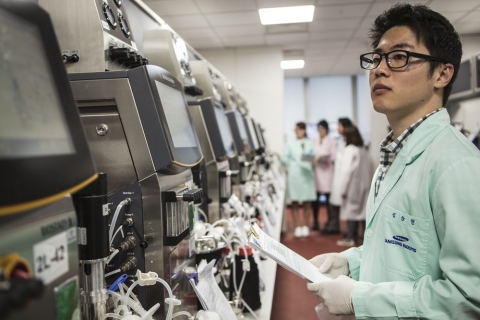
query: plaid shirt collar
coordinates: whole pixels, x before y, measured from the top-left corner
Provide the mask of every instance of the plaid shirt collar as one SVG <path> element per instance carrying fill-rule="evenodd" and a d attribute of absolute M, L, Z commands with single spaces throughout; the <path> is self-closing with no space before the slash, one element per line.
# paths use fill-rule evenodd
<path fill-rule="evenodd" d="M 380 188 L 381 182 L 383 181 L 388 170 L 393 163 L 397 155 L 403 147 L 408 139 L 414 131 L 417 128 L 429 117 L 434 114 L 442 110 L 444 108 L 440 108 L 426 115 L 407 128 L 402 134 L 395 139 L 393 139 L 393 131 L 391 131 L 383 141 L 380 146 L 380 168 L 375 187 L 375 197 L 377 196 Z"/>

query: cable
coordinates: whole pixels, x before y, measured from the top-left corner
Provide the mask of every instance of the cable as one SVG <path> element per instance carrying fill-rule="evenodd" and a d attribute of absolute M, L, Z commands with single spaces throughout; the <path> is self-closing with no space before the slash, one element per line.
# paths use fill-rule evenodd
<path fill-rule="evenodd" d="M 118 233 L 119 231 L 122 231 L 122 235 L 123 233 L 123 225 L 120 225 L 118 229 L 115 232 L 110 240 L 110 245 L 111 247 L 113 242 L 115 238 L 115 237 Z"/>
<path fill-rule="evenodd" d="M 107 265 L 113 258 L 114 257 L 119 253 L 119 249 L 115 249 L 110 255 L 106 261 L 105 265 L 106 264 Z"/>
<path fill-rule="evenodd" d="M 189 312 L 185 311 L 180 311 L 178 312 L 174 314 L 173 314 L 172 318 L 174 318 L 178 316 L 184 315 L 188 317 L 189 319 L 193 320 L 194 318 Z"/>
<path fill-rule="evenodd" d="M 198 213 L 199 213 L 203 216 L 205 220 L 203 221 L 208 222 L 208 219 L 206 214 L 203 210 L 198 207 L 197 208 Z"/>
<path fill-rule="evenodd" d="M 110 272 L 106 274 L 105 273 L 105 278 L 117 273 L 121 272 L 121 271 L 120 269 L 116 269 L 116 270 Z"/>
<path fill-rule="evenodd" d="M 245 301 L 242 297 L 241 299 L 244 304 L 244 305 L 249 311 L 253 316 L 255 319 L 259 320 L 259 319 L 252 309 L 250 307 Z"/>
<path fill-rule="evenodd" d="M 109 239 L 111 242 L 113 235 L 113 231 L 115 227 L 120 211 L 124 205 L 130 205 L 132 201 L 131 200 L 130 198 L 126 198 L 125 200 L 121 201 L 117 207 L 112 219 L 112 221 L 109 230 Z"/>
<path fill-rule="evenodd" d="M 118 314 L 112 313 L 108 313 L 104 315 L 101 319 L 102 320 L 104 320 L 108 318 L 122 319 L 123 317 L 123 316 Z"/>

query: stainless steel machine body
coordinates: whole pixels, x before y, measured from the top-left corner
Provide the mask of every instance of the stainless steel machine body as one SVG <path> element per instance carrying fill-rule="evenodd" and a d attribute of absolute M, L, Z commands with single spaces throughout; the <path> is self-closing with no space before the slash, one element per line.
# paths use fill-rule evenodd
<path fill-rule="evenodd" d="M 143 272 L 154 271 L 173 286 L 179 284 L 173 293 L 182 301 L 192 292 L 187 279 L 182 270 L 194 264 L 193 250 L 194 244 L 190 233 L 192 226 L 190 221 L 193 202 L 199 199 L 198 192 L 192 191 L 192 176 L 190 168 L 202 160 L 197 138 L 187 111 L 186 102 L 179 82 L 163 69 L 152 65 L 125 71 L 70 75 L 71 84 L 85 128 L 90 147 L 98 169 L 108 173 L 108 197 L 112 214 L 121 201 L 129 198 L 132 202 L 121 209 L 114 230 L 130 217 L 134 225 L 123 228 L 125 235 L 135 237 L 137 245 L 117 254 L 107 266 L 107 272 L 120 269 L 132 278 L 137 268 Z M 146 309 L 164 300 L 164 288 L 159 285 L 138 287 L 137 294 Z M 132 261 L 135 257 L 135 266 L 129 270 L 122 269 L 126 261 Z M 112 239 L 112 247 L 117 247 L 121 240 L 119 236 Z M 180 120 L 177 130 L 171 121 L 172 115 Z M 112 283 L 121 272 L 107 278 L 107 283 Z M 187 131 L 187 139 L 174 135 L 183 133 Z M 164 303 L 156 314 L 164 314 Z M 183 303 L 180 309 L 188 310 L 189 306 Z"/>
<path fill-rule="evenodd" d="M 86 1 L 64 0 L 38 0 L 39 4 L 50 13 L 55 29 L 66 68 L 69 73 L 90 72 L 99 72 L 107 70 L 123 70 L 133 67 L 148 64 L 148 61 L 138 54 L 138 50 L 129 26 L 128 18 L 120 0 L 96 0 Z"/>
<path fill-rule="evenodd" d="M 190 68 L 188 50 L 183 39 L 171 30 L 163 29 L 159 29 L 157 30 L 145 30 L 143 34 L 144 35 L 143 42 L 144 42 L 143 49 L 144 54 L 149 57 L 149 61 L 151 64 L 160 66 L 169 72 L 182 83 L 183 87 L 192 87 L 196 85 L 196 81 Z"/>
<path fill-rule="evenodd" d="M 77 240 L 77 229 L 79 225 L 71 194 L 83 189 L 98 178 L 83 130 L 64 66 L 59 58 L 60 50 L 50 16 L 35 3 L 0 1 L 0 104 L 2 111 L 0 130 L 0 176 L 2 181 L 0 191 L 0 318 L 5 319 L 70 319 L 79 317 L 79 246 Z"/>
<path fill-rule="evenodd" d="M 60 319 L 59 316 L 66 318 L 75 315 L 79 316 L 78 277 L 78 249 L 76 233 L 76 217 L 74 208 L 70 197 L 66 197 L 61 200 L 46 206 L 9 217 L 2 218 L 0 226 L 0 259 L 4 261 L 0 264 L 15 264 L 14 270 L 7 270 L 12 273 L 17 269 L 27 272 L 39 279 L 43 280 L 45 286 L 41 298 L 31 299 L 26 295 L 20 299 L 30 300 L 27 307 L 22 310 L 12 310 L 8 319 L 36 319 L 41 312 L 43 318 L 50 319 Z M 9 255 L 1 257 L 4 253 L 9 253 Z"/>
<path fill-rule="evenodd" d="M 214 68 L 205 60 L 194 60 L 190 62 L 190 67 L 194 75 L 197 85 L 203 90 L 203 94 L 196 97 L 199 99 L 212 97 L 219 102 L 223 101 L 219 91 L 217 80 L 219 77 L 215 72 Z"/>

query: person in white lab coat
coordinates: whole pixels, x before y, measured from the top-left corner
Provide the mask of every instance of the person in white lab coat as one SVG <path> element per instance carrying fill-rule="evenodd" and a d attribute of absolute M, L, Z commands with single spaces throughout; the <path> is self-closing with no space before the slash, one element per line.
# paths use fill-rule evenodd
<path fill-rule="evenodd" d="M 329 202 L 330 209 L 327 223 L 321 233 L 326 235 L 331 234 L 340 234 L 340 224 L 339 222 L 340 208 L 342 204 L 342 199 L 339 182 L 340 172 L 342 166 L 343 152 L 345 146 L 345 142 L 343 134 L 344 128 L 351 127 L 353 123 L 347 118 L 338 118 L 338 126 L 337 128 L 338 132 L 341 136 L 337 143 L 336 148 L 336 152 L 334 166 L 333 180 Z"/>
<path fill-rule="evenodd" d="M 313 212 L 314 222 L 312 230 L 319 230 L 318 217 L 318 211 L 320 204 L 320 197 L 322 194 L 325 198 L 327 206 L 327 212 L 329 219 L 331 216 L 329 202 L 329 198 L 332 186 L 333 178 L 333 170 L 334 168 L 333 163 L 335 159 L 336 147 L 336 143 L 334 139 L 328 135 L 329 131 L 329 126 L 327 120 L 321 120 L 317 126 L 319 134 L 317 138 L 313 139 L 314 149 L 315 178 L 317 195 L 316 201 L 313 202 Z"/>
<path fill-rule="evenodd" d="M 288 141 L 284 151 L 280 160 L 288 167 L 288 181 L 286 194 L 286 198 L 292 202 L 292 212 L 295 228 L 294 234 L 297 238 L 309 236 L 309 217 L 311 214 L 311 202 L 315 201 L 316 196 L 315 189 L 313 168 L 312 161 L 309 157 L 313 158 L 313 146 L 312 141 L 307 138 L 306 133 L 306 126 L 304 122 L 298 122 L 295 128 L 296 138 Z M 300 205 L 303 205 L 303 219 L 300 219 L 300 213 L 298 209 Z"/>
<path fill-rule="evenodd" d="M 340 213 L 341 220 L 347 220 L 347 232 L 345 238 L 337 241 L 337 245 L 342 246 L 354 246 L 358 228 L 359 222 L 364 222 L 366 214 L 366 205 L 371 179 L 371 166 L 368 153 L 363 144 L 363 140 L 358 130 L 355 126 L 351 126 L 344 129 L 343 133 L 345 138 L 346 145 L 344 149 L 342 165 L 340 169 L 340 174 L 338 178 L 339 186 L 339 190 L 342 197 L 342 203 Z"/>

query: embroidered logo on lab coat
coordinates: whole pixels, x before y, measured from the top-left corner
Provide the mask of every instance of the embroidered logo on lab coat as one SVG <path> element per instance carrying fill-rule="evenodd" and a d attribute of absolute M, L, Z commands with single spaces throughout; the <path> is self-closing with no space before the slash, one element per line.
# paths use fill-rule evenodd
<path fill-rule="evenodd" d="M 399 246 L 414 253 L 418 252 L 417 251 L 417 249 L 405 243 L 409 241 L 409 238 L 399 235 L 395 235 L 391 237 L 393 238 L 391 239 L 389 239 L 385 238 L 385 243 Z"/>

